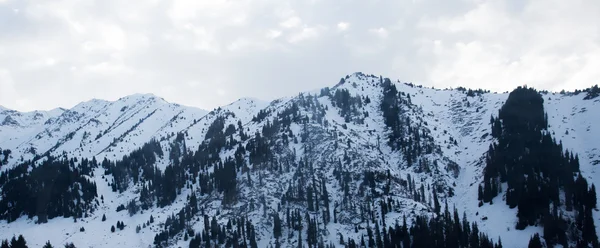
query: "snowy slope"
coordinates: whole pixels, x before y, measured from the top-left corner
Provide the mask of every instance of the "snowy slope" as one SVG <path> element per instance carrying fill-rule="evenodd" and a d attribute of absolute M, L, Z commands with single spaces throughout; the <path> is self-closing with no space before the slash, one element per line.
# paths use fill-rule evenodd
<path fill-rule="evenodd" d="M 600 98 L 584 100 L 586 94 L 572 95 L 563 95 L 555 93 L 549 93 L 544 95 L 544 107 L 548 114 L 549 130 L 557 141 L 561 141 L 564 148 L 579 155 L 580 161 L 580 169 L 583 175 L 590 184 L 600 185 L 600 171 L 598 167 L 600 164 L 600 128 L 598 124 L 600 121 Z M 594 210 L 594 216 L 597 224 L 600 219 L 600 212 Z M 600 234 L 600 225 L 596 224 L 596 232 Z"/>
<path fill-rule="evenodd" d="M 16 147 L 30 137 L 40 130 L 47 120 L 60 116 L 65 110 L 60 108 L 49 111 L 44 111 L 20 112 L 0 107 L 0 147 L 4 147 L 11 148 Z"/>
<path fill-rule="evenodd" d="M 55 156 L 66 155 L 70 157 L 96 157 L 99 161 L 105 157 L 112 159 L 120 158 L 152 139 L 159 139 L 176 133 L 188 126 L 196 120 L 201 118 L 208 112 L 199 109 L 166 102 L 161 98 L 149 94 L 143 95 L 139 94 L 125 97 L 113 102 L 94 99 L 90 101 L 81 103 L 68 110 L 61 109 L 48 112 L 37 112 L 23 113 L 7 110 L 0 114 L 7 124 L 0 126 L 1 148 L 12 150 L 9 166 L 45 153 L 49 153 Z"/>
<path fill-rule="evenodd" d="M 422 142 L 434 146 L 433 152 L 421 155 L 420 159 L 432 164 L 428 171 L 406 164 L 404 155 L 386 145 L 387 128 L 379 106 L 383 91 L 379 77 L 356 73 L 346 77 L 344 82 L 329 88 L 331 92 L 344 89 L 352 96 L 371 100 L 362 106 L 355 117 L 363 120 L 347 122 L 330 97 L 317 90 L 279 99 L 269 103 L 254 99 L 244 98 L 210 112 L 167 102 L 153 95 L 131 95 L 113 102 L 94 100 L 82 103 L 71 109 L 59 109 L 47 112 L 37 111 L 26 113 L 0 109 L 0 148 L 13 150 L 7 167 L 47 152 L 56 156 L 119 159 L 152 139 L 159 140 L 166 154 L 177 133 L 184 133 L 187 151 L 196 151 L 205 138 L 208 128 L 217 117 L 225 117 L 225 126 L 241 124 L 245 133 L 252 137 L 290 108 L 298 106 L 300 115 L 311 120 L 310 124 L 291 123 L 287 132 L 292 133 L 299 141 L 284 142 L 280 137 L 272 144 L 277 162 L 290 167 L 279 172 L 260 173 L 251 169 L 249 182 L 245 176 L 238 176 L 239 202 L 231 208 L 222 209 L 219 194 L 200 198 L 210 216 L 220 212 L 219 222 L 225 222 L 225 216 L 243 214 L 249 217 L 258 229 L 259 247 L 273 246 L 272 219 L 262 212 L 276 212 L 282 196 L 290 186 L 299 183 L 311 183 L 312 178 L 301 182 L 295 177 L 299 173 L 307 173 L 320 184 L 326 184 L 332 202 L 339 204 L 339 223 L 329 223 L 324 229 L 330 241 L 336 244 L 340 234 L 359 240 L 360 236 L 354 232 L 355 223 L 364 228 L 356 212 L 341 207 L 345 194 L 333 175 L 337 163 L 347 157 L 352 158 L 341 167 L 353 177 L 360 178 L 366 170 L 384 174 L 389 172 L 394 181 L 391 186 L 392 198 L 402 206 L 386 216 L 386 223 L 393 223 L 405 216 L 432 214 L 433 203 L 430 198 L 422 202 L 413 200 L 403 183 L 410 175 L 418 187 L 424 185 L 426 195 L 431 196 L 430 186 L 439 188 L 438 195 L 467 215 L 470 221 L 477 221 L 480 229 L 494 239 L 501 237 L 505 247 L 523 247 L 533 234 L 542 231 L 541 227 L 529 227 L 522 231 L 515 230 L 516 209 L 509 209 L 499 198 L 491 205 L 477 206 L 477 185 L 482 181 L 483 157 L 492 141 L 490 130 L 490 117 L 496 115 L 509 94 L 486 93 L 470 96 L 458 89 L 433 89 L 395 81 L 398 91 L 410 96 L 411 104 L 405 106 L 403 117 L 410 120 L 410 126 L 433 138 Z M 40 226 L 25 217 L 13 223 L 0 222 L 0 239 L 9 238 L 21 232 L 32 246 L 40 246 L 49 239 L 55 246 L 71 240 L 79 247 L 150 247 L 167 216 L 180 210 L 194 189 L 184 188 L 174 204 L 164 208 L 154 208 L 130 217 L 125 211 L 115 212 L 116 207 L 138 197 L 140 187 L 132 187 L 123 194 L 113 193 L 108 185 L 112 176 L 103 177 L 101 168 L 96 170 L 94 179 L 104 200 L 96 213 L 74 224 L 72 219 L 55 218 Z M 550 130 L 555 138 L 563 142 L 564 147 L 579 154 L 583 173 L 592 183 L 599 183 L 595 165 L 600 164 L 600 131 L 597 126 L 600 99 L 583 100 L 584 95 L 565 95 L 549 93 L 544 95 L 545 110 L 548 114 Z M 369 203 L 368 197 L 361 197 L 364 187 L 359 179 L 348 187 L 353 197 L 352 204 Z M 118 220 L 123 220 L 128 227 L 114 234 L 108 229 Z M 136 234 L 135 226 L 146 222 L 151 214 L 155 219 L 155 223 Z M 300 160 L 313 162 L 311 171 L 300 171 L 296 168 Z M 282 240 L 285 246 L 294 246 L 296 235 L 291 238 L 284 232 Z M 187 247 L 182 234 L 171 244 L 175 247 Z M 164 157 L 157 162 L 160 169 L 165 168 L 170 161 Z M 191 224 L 197 232 L 203 228 L 202 220 Z M 221 157 L 232 156 L 235 150 L 222 150 Z M 233 137 L 244 145 L 249 144 L 236 133 Z M 100 222 L 101 214 L 107 214 L 107 223 Z M 257 206 L 255 210 L 246 210 L 251 202 Z M 596 212 L 596 224 L 600 219 L 600 215 Z M 263 117 L 254 119 L 260 112 Z M 87 231 L 78 232 L 82 226 Z M 307 132 L 306 138 L 298 138 Z"/>

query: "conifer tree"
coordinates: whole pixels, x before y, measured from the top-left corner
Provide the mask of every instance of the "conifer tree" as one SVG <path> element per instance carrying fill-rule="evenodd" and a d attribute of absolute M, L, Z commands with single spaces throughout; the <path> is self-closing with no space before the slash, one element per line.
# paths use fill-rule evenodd
<path fill-rule="evenodd" d="M 298 232 L 298 248 L 302 248 L 303 247 L 302 242 L 302 237 L 301 233 L 302 233 L 300 229 Z"/>
<path fill-rule="evenodd" d="M 273 233 L 274 237 L 277 239 L 279 239 L 281 237 L 282 229 L 281 224 L 281 220 L 279 216 L 280 215 L 276 213 L 274 216 Z"/>
<path fill-rule="evenodd" d="M 541 240 L 539 236 L 540 235 L 536 233 L 532 238 L 531 236 L 528 246 L 528 248 L 543 248 L 543 246 Z"/>
<path fill-rule="evenodd" d="M 53 248 L 53 247 L 50 242 L 51 241 L 47 241 L 43 247 L 44 248 Z M 2 246 L 3 248 L 5 247 L 3 246 Z"/>

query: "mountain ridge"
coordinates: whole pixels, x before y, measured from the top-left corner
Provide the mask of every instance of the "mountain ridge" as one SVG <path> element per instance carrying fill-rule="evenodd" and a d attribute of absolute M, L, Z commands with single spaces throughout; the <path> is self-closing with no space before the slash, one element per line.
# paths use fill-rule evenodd
<path fill-rule="evenodd" d="M 242 99 L 209 112 L 191 110 L 187 107 L 159 101 L 156 96 L 136 95 L 139 99 L 126 103 L 130 98 L 125 97 L 111 104 L 98 101 L 65 111 L 40 132 L 30 132 L 41 136 L 38 140 L 55 142 L 36 143 L 35 136 L 16 145 L 8 164 L 15 165 L 31 146 L 38 150 L 37 155 L 47 153 L 57 156 L 117 160 L 155 139 L 166 155 L 157 159 L 155 165 L 164 172 L 172 164 L 185 163 L 188 154 L 199 153 L 219 137 L 212 133 L 221 121 L 221 131 L 228 134 L 223 147 L 214 153 L 222 159 L 237 156 L 236 143 L 245 145 L 244 165 L 239 168 L 237 182 L 239 186 L 238 206 L 220 209 L 218 194 L 203 195 L 184 188 L 172 204 L 129 217 L 118 212 L 109 214 L 110 219 L 120 218 L 138 224 L 153 214 L 159 223 L 165 223 L 167 215 L 156 216 L 161 212 L 175 212 L 184 207 L 186 198 L 196 193 L 213 215 L 222 211 L 218 221 L 226 224 L 225 216 L 241 211 L 241 206 L 259 205 L 258 210 L 250 211 L 248 216 L 255 226 L 261 247 L 274 245 L 270 231 L 272 219 L 262 215 L 263 211 L 279 212 L 277 204 L 307 210 L 305 202 L 288 203 L 298 194 L 296 185 L 313 185 L 325 183 L 333 211 L 344 224 L 333 223 L 317 229 L 324 232 L 323 239 L 337 243 L 340 234 L 347 238 L 360 239 L 349 223 L 357 222 L 363 229 L 370 225 L 361 222 L 356 209 L 368 206 L 368 199 L 380 199 L 383 195 L 402 206 L 384 215 L 387 223 L 401 221 L 403 215 L 409 216 L 409 223 L 419 214 L 435 215 L 432 197 L 436 196 L 448 201 L 448 205 L 455 205 L 492 238 L 501 235 L 504 246 L 517 247 L 525 244 L 534 233 L 543 233 L 539 227 L 529 227 L 523 231 L 513 231 L 515 211 L 502 204 L 477 206 L 477 188 L 484 166 L 483 158 L 492 139 L 489 118 L 495 115 L 509 95 L 462 89 L 442 90 L 389 81 L 398 91 L 398 120 L 405 124 L 397 133 L 407 138 L 406 142 L 396 140 L 393 145 L 388 145 L 392 129 L 386 126 L 386 116 L 381 110 L 382 96 L 386 91 L 384 78 L 355 72 L 334 86 L 275 100 L 268 103 L 250 99 Z M 592 164 L 600 155 L 593 149 L 598 144 L 592 137 L 599 137 L 598 129 L 593 127 L 593 109 L 598 109 L 598 99 L 583 100 L 587 96 L 574 94 L 543 93 L 549 117 L 550 130 L 570 149 L 582 155 L 582 173 L 593 182 L 599 182 Z M 137 198 L 143 184 L 134 183 L 123 192 L 115 195 L 101 177 L 103 169 L 97 168 L 94 179 L 97 183 L 99 192 L 106 200 L 90 218 L 82 218 L 87 230 L 102 233 L 109 229 L 94 222 L 101 210 L 106 212 Z M 139 235 L 130 228 L 114 237 L 110 233 L 84 244 L 93 245 L 128 244 L 139 237 L 140 244 L 151 245 L 153 236 L 159 234 L 158 229 L 151 231 L 144 229 Z M 27 239 L 32 240 L 27 234 L 40 228 L 24 220 L 0 225 L 3 231 L 15 225 L 22 226 Z M 374 178 L 384 177 L 387 170 L 393 179 L 391 184 L 374 180 L 372 185 L 360 183 L 372 174 Z M 180 233 L 168 240 L 170 245 L 188 246 Z M 423 187 L 423 193 L 416 194 L 403 184 L 414 180 L 417 188 Z M 58 219 L 42 224 L 64 228 L 65 221 Z M 344 175 L 360 178 L 346 187 Z M 296 239 L 282 237 L 281 241 L 292 247 Z M 200 221 L 189 223 L 196 230 L 202 229 Z M 87 235 L 74 232 L 70 237 L 83 239 Z M 215 171 L 220 167 L 207 163 L 207 171 Z M 299 174 L 312 175 L 316 179 L 298 178 Z M 0 137 L 5 137 L 6 130 L 0 125 Z M 265 157 L 260 147 L 267 147 Z M 0 143 L 2 149 L 11 148 Z M 233 133 L 226 130 L 233 126 Z M 410 199 L 418 195 L 419 200 Z M 593 215 L 598 220 L 598 212 Z"/>

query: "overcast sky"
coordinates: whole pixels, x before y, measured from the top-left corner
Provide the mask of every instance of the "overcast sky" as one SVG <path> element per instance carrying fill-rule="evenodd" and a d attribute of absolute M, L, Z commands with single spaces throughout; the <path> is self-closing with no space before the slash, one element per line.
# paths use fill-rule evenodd
<path fill-rule="evenodd" d="M 585 88 L 598 83 L 600 76 L 600 0 L 533 0 L 529 1 L 437 0 L 154 0 L 0 0 L 0 105 L 17 110 L 50 109 L 57 107 L 71 107 L 80 102 L 95 98 L 112 100 L 134 93 L 153 93 L 169 101 L 207 109 L 226 104 L 242 97 L 252 97 L 266 100 L 333 85 L 343 76 L 357 71 L 440 88 L 461 86 L 506 91 L 523 84 L 550 90 Z"/>

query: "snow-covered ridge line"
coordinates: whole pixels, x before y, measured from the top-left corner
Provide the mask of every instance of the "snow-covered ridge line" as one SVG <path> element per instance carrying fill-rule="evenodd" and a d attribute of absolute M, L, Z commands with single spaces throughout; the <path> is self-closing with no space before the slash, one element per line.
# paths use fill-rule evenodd
<path fill-rule="evenodd" d="M 406 214 L 410 219 L 417 215 L 431 215 L 435 205 L 431 197 L 436 187 L 438 196 L 447 199 L 450 207 L 455 204 L 460 213 L 465 212 L 469 220 L 477 222 L 481 231 L 488 233 L 495 241 L 499 235 L 505 247 L 523 247 L 533 233 L 540 232 L 541 228 L 531 227 L 519 232 L 514 229 L 515 211 L 496 200 L 494 205 L 477 206 L 477 189 L 485 163 L 483 159 L 491 141 L 489 118 L 497 114 L 509 94 L 489 93 L 464 89 L 434 89 L 391 80 L 404 99 L 410 99 L 411 104 L 404 106 L 402 116 L 419 135 L 430 136 L 435 152 L 419 155 L 412 166 L 408 166 L 403 152 L 391 149 L 386 143 L 390 130 L 386 127 L 380 106 L 383 92 L 380 76 L 357 73 L 344 77 L 344 81 L 330 88 L 331 95 L 321 95 L 319 90 L 306 92 L 268 102 L 244 98 L 209 112 L 164 101 L 151 94 L 137 94 L 114 101 L 92 100 L 57 114 L 28 119 L 30 124 L 0 126 L 0 148 L 13 150 L 6 168 L 48 150 L 55 156 L 79 157 L 118 160 L 152 139 L 158 141 L 165 155 L 155 163 L 161 171 L 174 162 L 169 159 L 174 140 L 183 136 L 188 153 L 198 151 L 211 124 L 219 117 L 223 117 L 225 130 L 232 124 L 239 132 L 238 123 L 249 138 L 243 140 L 237 131 L 225 140 L 233 140 L 244 148 L 256 146 L 252 139 L 275 121 L 282 122 L 296 114 L 299 119 L 292 121 L 286 129 L 276 133 L 268 148 L 277 152 L 267 166 L 280 165 L 282 169 L 262 172 L 250 164 L 236 176 L 240 192 L 238 204 L 223 210 L 219 194 L 200 196 L 199 201 L 210 216 L 219 214 L 217 222 L 225 225 L 227 216 L 244 212 L 256 227 L 260 248 L 274 245 L 271 213 L 285 214 L 284 210 L 277 212 L 283 197 L 292 185 L 308 186 L 313 183 L 326 186 L 333 210 L 339 222 L 326 224 L 326 243 L 339 244 L 339 235 L 358 240 L 368 225 L 359 221 L 358 207 L 363 208 L 363 194 L 382 194 L 387 186 L 377 180 L 372 187 L 364 184 L 366 171 L 375 178 L 391 177 L 390 198 L 399 207 L 385 216 L 387 224 L 393 223 Z M 103 171 L 99 168 L 91 179 L 98 184 L 98 192 L 104 199 L 99 212 L 74 224 L 71 219 L 56 218 L 44 225 L 36 225 L 24 218 L 9 224 L 0 221 L 0 233 L 12 234 L 14 229 L 24 234 L 30 244 L 41 246 L 48 239 L 58 245 L 72 239 L 77 246 L 130 246 L 143 247 L 152 246 L 154 236 L 161 231 L 166 218 L 184 208 L 188 197 L 199 187 L 195 184 L 185 187 L 172 205 L 164 208 L 155 208 L 130 216 L 125 211 L 114 212 L 118 206 L 138 199 L 140 185 L 133 186 L 121 195 L 110 190 L 111 176 L 103 177 Z M 594 164 L 600 160 L 600 130 L 597 126 L 600 98 L 585 100 L 586 94 L 543 93 L 544 105 L 549 117 L 550 130 L 558 140 L 562 140 L 565 147 L 580 154 L 582 172 L 591 182 L 600 183 Z M 362 101 L 357 111 L 347 121 L 334 95 L 337 89 L 347 91 L 354 101 Z M 418 200 L 411 199 L 414 193 L 404 187 L 411 181 L 424 192 Z M 173 237 L 171 246 L 188 247 L 181 232 Z M 110 233 L 110 226 L 118 220 L 124 221 L 128 227 L 115 233 Z M 134 226 L 146 223 L 151 214 L 156 222 L 135 233 Z M 298 234 L 294 232 L 289 239 L 284 233 L 284 247 L 293 245 Z M 233 157 L 237 146 L 230 150 L 222 149 L 220 158 Z M 203 220 L 189 222 L 196 232 L 202 231 Z M 298 172 L 300 161 L 305 164 L 307 159 L 315 163 Z M 345 175 L 352 181 L 347 186 L 337 182 Z M 317 179 L 301 181 L 295 177 L 299 174 Z M 296 113 L 286 114 L 295 104 L 299 107 Z M 100 221 L 102 214 L 107 214 L 108 222 Z M 351 197 L 348 206 L 343 206 L 346 197 Z M 50 230 L 47 235 L 38 235 L 42 230 Z M 295 203 L 294 207 L 303 208 L 302 203 Z M 345 221 L 353 221 L 357 225 L 347 225 Z M 81 225 L 87 232 L 78 232 Z M 0 123 L 4 118 L 0 109 Z M 214 173 L 214 166 L 206 170 Z"/>
<path fill-rule="evenodd" d="M 21 125 L 0 125 L 0 147 L 11 150 L 12 154 L 8 161 L 8 166 L 16 164 L 23 160 L 30 159 L 39 154 L 49 153 L 55 156 L 65 154 L 71 157 L 85 157 L 90 158 L 94 156 L 117 158 L 149 141 L 161 131 L 165 133 L 179 132 L 182 122 L 187 123 L 199 118 L 204 115 L 207 111 L 195 108 L 167 102 L 160 98 L 151 94 L 136 94 L 113 101 L 107 101 L 95 99 L 78 104 L 71 109 L 50 112 L 38 111 L 24 113 L 10 110 L 0 112 L 0 120 L 9 119 L 17 119 Z M 117 152 L 113 147 L 119 147 Z"/>

